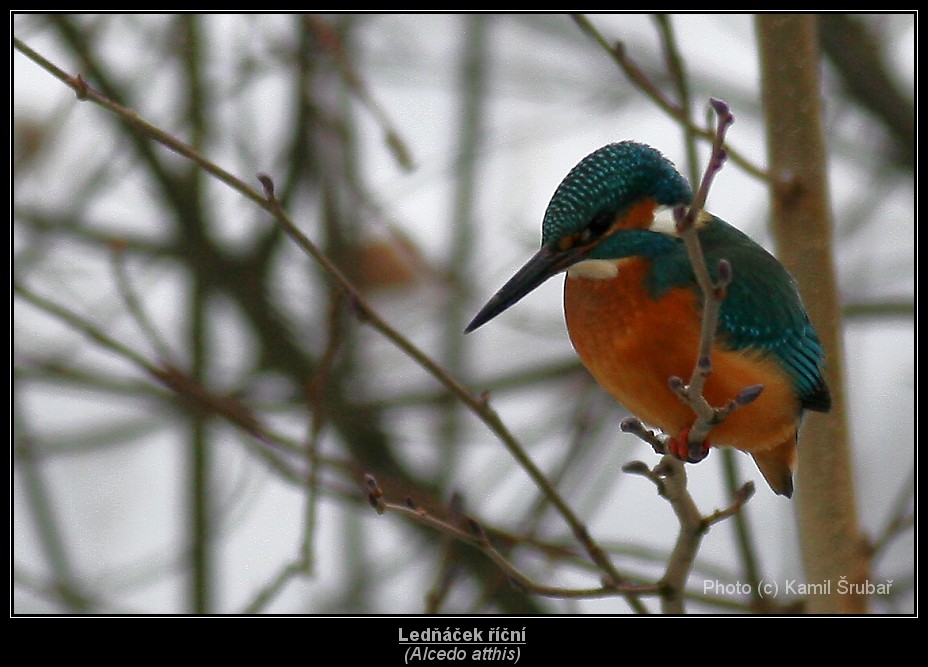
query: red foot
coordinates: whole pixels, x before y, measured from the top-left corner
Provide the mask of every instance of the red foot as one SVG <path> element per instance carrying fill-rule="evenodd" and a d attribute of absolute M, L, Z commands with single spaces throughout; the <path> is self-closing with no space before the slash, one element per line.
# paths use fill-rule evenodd
<path fill-rule="evenodd" d="M 667 444 L 668 451 L 674 456 L 679 459 L 691 463 L 696 463 L 704 459 L 708 454 L 710 444 L 708 440 L 704 440 L 701 444 L 697 444 L 691 448 L 688 442 L 690 427 L 686 427 L 676 437 L 671 437 Z"/>

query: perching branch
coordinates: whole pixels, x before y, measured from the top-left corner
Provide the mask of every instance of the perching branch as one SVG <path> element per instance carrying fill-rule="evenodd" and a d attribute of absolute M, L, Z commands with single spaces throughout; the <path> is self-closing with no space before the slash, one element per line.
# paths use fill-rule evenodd
<path fill-rule="evenodd" d="M 684 462 L 670 455 L 665 455 L 653 469 L 642 462 L 634 461 L 622 466 L 625 472 L 640 475 L 652 481 L 656 486 L 660 495 L 668 500 L 678 520 L 680 527 L 675 545 L 659 583 L 661 590 L 662 612 L 669 614 L 681 614 L 685 612 L 684 601 L 685 585 L 693 566 L 702 538 L 711 526 L 737 513 L 754 492 L 753 482 L 747 482 L 737 493 L 731 505 L 704 517 L 700 512 L 687 488 L 687 479 Z"/>
<path fill-rule="evenodd" d="M 711 352 L 716 333 L 721 305 L 732 277 L 731 264 L 723 258 L 717 266 L 717 280 L 712 279 L 699 240 L 697 227 L 712 181 L 726 160 L 724 144 L 725 134 L 734 119 L 727 105 L 720 100 L 712 99 L 711 104 L 718 118 L 710 158 L 691 205 L 685 210 L 681 207 L 675 210 L 676 228 L 684 243 L 703 297 L 703 312 L 699 349 L 689 383 L 674 375 L 668 381 L 670 387 L 698 416 L 688 432 L 689 460 L 696 461 L 705 456 L 704 443 L 712 427 L 724 421 L 732 411 L 755 400 L 764 388 L 760 384 L 743 388 L 726 406 L 713 407 L 704 398 L 703 389 L 712 369 Z M 738 491 L 733 505 L 703 519 L 687 489 L 685 468 L 682 462 L 667 454 L 653 470 L 639 461 L 624 466 L 623 471 L 645 476 L 657 485 L 660 494 L 670 502 L 680 524 L 680 531 L 663 578 L 662 608 L 665 613 L 683 613 L 683 594 L 703 533 L 714 523 L 737 513 L 754 491 L 753 483 L 749 482 Z M 622 421 L 622 430 L 634 434 L 649 444 L 659 453 L 666 453 L 666 441 L 643 426 L 637 418 L 629 418 Z"/>
<path fill-rule="evenodd" d="M 691 87 L 685 64 L 678 47 L 671 16 L 667 14 L 658 14 L 653 18 L 658 27 L 667 68 L 683 113 L 692 120 L 693 116 Z M 757 559 L 748 520 L 744 514 L 738 513 L 733 517 L 736 540 L 743 565 L 745 579 L 750 582 L 753 595 L 758 602 L 764 601 L 757 594 L 761 577 L 758 571 Z M 726 492 L 734 497 L 742 487 L 734 449 L 724 448 L 719 451 Z M 697 135 L 688 127 L 684 127 L 683 138 L 686 155 L 687 176 L 692 184 L 700 181 L 700 162 L 697 156 Z"/>
<path fill-rule="evenodd" d="M 734 118 L 727 104 L 714 98 L 710 103 L 718 118 L 709 161 L 691 205 L 684 211 L 678 208 L 675 212 L 677 230 L 684 243 L 703 297 L 703 314 L 699 348 L 693 372 L 687 385 L 675 377 L 670 378 L 670 387 L 696 412 L 697 420 L 689 430 L 688 442 L 691 461 L 704 457 L 704 442 L 713 426 L 722 422 L 734 410 L 755 400 L 764 388 L 760 384 L 743 388 L 726 406 L 714 407 L 708 404 L 702 393 L 706 381 L 712 370 L 711 353 L 721 306 L 732 278 L 731 264 L 723 258 L 717 265 L 717 280 L 712 281 L 697 233 L 697 222 L 705 204 L 712 181 L 725 162 L 727 155 L 724 146 L 725 135 Z"/>
<path fill-rule="evenodd" d="M 454 511 L 467 530 L 431 515 L 408 497 L 404 506 L 386 501 L 384 491 L 372 475 L 365 476 L 369 504 L 381 515 L 389 511 L 401 513 L 458 541 L 464 542 L 478 549 L 488 556 L 513 584 L 528 593 L 547 597 L 566 598 L 599 598 L 622 594 L 636 596 L 659 595 L 663 613 L 680 614 L 685 612 L 684 602 L 686 582 L 692 570 L 702 537 L 713 525 L 737 514 L 754 493 L 754 483 L 749 481 L 740 488 L 729 506 L 703 516 L 688 491 L 685 467 L 683 462 L 671 455 L 665 455 L 657 466 L 652 469 L 642 462 L 634 461 L 623 466 L 624 472 L 644 476 L 655 484 L 660 495 L 668 500 L 680 524 L 677 540 L 662 577 L 654 584 L 617 584 L 605 577 L 602 586 L 593 588 L 571 588 L 550 586 L 534 581 L 520 570 L 494 546 L 482 525 L 472 517 Z"/>
<path fill-rule="evenodd" d="M 681 207 L 675 210 L 676 228 L 683 241 L 703 297 L 703 313 L 699 348 L 690 381 L 685 386 L 680 378 L 674 377 L 669 379 L 670 387 L 696 412 L 697 420 L 689 431 L 688 442 L 691 459 L 697 460 L 703 456 L 703 443 L 711 428 L 723 416 L 709 405 L 702 394 L 705 382 L 712 370 L 711 352 L 722 301 L 732 277 L 731 265 L 725 260 L 720 261 L 717 268 L 718 282 L 712 281 L 699 239 L 696 224 L 705 204 L 711 184 L 715 175 L 722 167 L 726 158 L 723 137 L 734 119 L 726 104 L 722 101 L 713 99 L 711 104 L 718 117 L 710 158 L 691 205 L 684 211 Z"/>

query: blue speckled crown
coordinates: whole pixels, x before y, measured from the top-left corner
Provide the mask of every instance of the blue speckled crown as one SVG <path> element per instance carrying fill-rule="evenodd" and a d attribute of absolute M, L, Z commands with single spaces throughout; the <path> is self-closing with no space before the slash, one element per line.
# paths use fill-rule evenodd
<path fill-rule="evenodd" d="M 543 243 L 580 230 L 596 216 L 605 212 L 614 214 L 646 197 L 653 198 L 658 204 L 671 206 L 688 204 L 692 199 L 692 191 L 685 178 L 679 174 L 673 164 L 651 146 L 628 141 L 606 145 L 587 156 L 570 171 L 557 188 L 547 208 L 543 223 Z"/>

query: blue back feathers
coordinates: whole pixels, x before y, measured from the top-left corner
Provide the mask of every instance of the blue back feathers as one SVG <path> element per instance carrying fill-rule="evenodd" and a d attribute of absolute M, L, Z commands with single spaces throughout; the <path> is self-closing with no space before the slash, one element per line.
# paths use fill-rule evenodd
<path fill-rule="evenodd" d="M 801 301 L 795 281 L 777 259 L 743 233 L 715 216 L 711 216 L 709 221 L 698 231 L 708 267 L 713 275 L 720 259 L 727 259 L 732 266 L 733 278 L 721 307 L 718 326 L 719 342 L 731 349 L 747 349 L 770 355 L 777 359 L 792 379 L 803 408 L 826 412 L 830 407 L 830 396 L 822 374 L 823 348 Z M 699 292 L 689 259 L 679 240 L 676 246 L 654 256 L 648 285 L 655 298 L 671 287 L 688 287 Z"/>

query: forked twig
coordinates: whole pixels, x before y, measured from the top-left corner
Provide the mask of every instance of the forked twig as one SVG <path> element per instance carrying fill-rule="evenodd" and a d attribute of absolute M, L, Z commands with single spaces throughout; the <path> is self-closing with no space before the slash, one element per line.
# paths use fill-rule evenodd
<path fill-rule="evenodd" d="M 722 302 L 732 278 L 732 267 L 726 259 L 720 260 L 716 268 L 716 280 L 712 278 L 698 237 L 698 226 L 712 181 L 726 160 L 724 144 L 725 133 L 733 121 L 733 116 L 725 102 L 713 99 L 710 104 L 718 117 L 710 158 L 692 203 L 688 208 L 680 207 L 674 211 L 677 231 L 683 241 L 700 289 L 703 295 L 703 312 L 699 347 L 691 376 L 687 382 L 676 376 L 668 378 L 669 387 L 694 411 L 696 418 L 688 433 L 689 460 L 698 460 L 704 456 L 704 443 L 712 427 L 724 421 L 732 411 L 755 400 L 764 388 L 760 384 L 744 388 L 724 406 L 712 407 L 703 396 L 704 385 L 712 370 L 711 354 Z M 662 610 L 666 613 L 683 613 L 685 585 L 703 535 L 713 524 L 737 513 L 754 492 L 753 483 L 749 482 L 739 490 L 730 506 L 703 518 L 687 488 L 687 479 L 684 463 L 667 453 L 666 440 L 661 436 L 645 428 L 638 418 L 631 417 L 622 422 L 622 430 L 636 435 L 664 455 L 659 464 L 652 469 L 641 461 L 626 464 L 624 471 L 646 477 L 657 486 L 659 494 L 669 501 L 680 524 L 677 540 L 662 578 Z"/>
<path fill-rule="evenodd" d="M 583 14 L 571 14 L 571 19 L 607 53 L 631 81 L 666 113 L 677 121 L 690 132 L 706 139 L 712 139 L 712 132 L 696 125 L 689 117 L 686 109 L 666 96 L 638 66 L 628 54 L 623 42 L 619 41 L 612 44 L 602 34 Z M 728 148 L 731 159 L 752 175 L 765 181 L 769 181 L 771 177 L 768 173 L 732 149 Z"/>
<path fill-rule="evenodd" d="M 668 379 L 671 389 L 698 415 L 688 434 L 690 460 L 700 460 L 704 455 L 704 443 L 712 427 L 722 422 L 734 410 L 755 400 L 764 388 L 760 384 L 744 388 L 724 406 L 712 407 L 702 395 L 705 383 L 712 370 L 711 352 L 717 329 L 721 305 L 733 276 L 731 264 L 725 259 L 720 260 L 716 268 L 717 279 L 712 278 L 698 237 L 698 226 L 712 181 L 728 157 L 724 145 L 725 135 L 734 118 L 727 104 L 719 99 L 712 99 L 710 103 L 718 118 L 710 157 L 698 189 L 689 208 L 679 207 L 674 211 L 677 231 L 684 243 L 699 287 L 703 295 L 703 313 L 699 346 L 693 371 L 688 383 L 675 376 Z"/>
<path fill-rule="evenodd" d="M 373 476 L 365 475 L 369 503 L 378 513 L 397 512 L 453 538 L 477 548 L 491 559 L 498 568 L 508 577 L 510 582 L 525 592 L 545 597 L 583 599 L 610 597 L 618 595 L 653 596 L 661 594 L 663 589 L 661 584 L 649 584 L 615 583 L 605 576 L 600 587 L 574 588 L 551 586 L 537 582 L 517 568 L 507 557 L 494 547 L 489 536 L 481 523 L 471 516 L 463 515 L 461 523 L 466 527 L 456 526 L 429 513 L 407 497 L 405 504 L 390 503 L 385 498 L 385 493 Z"/>

